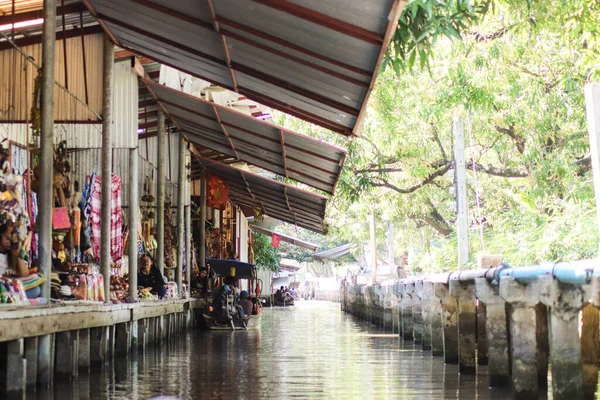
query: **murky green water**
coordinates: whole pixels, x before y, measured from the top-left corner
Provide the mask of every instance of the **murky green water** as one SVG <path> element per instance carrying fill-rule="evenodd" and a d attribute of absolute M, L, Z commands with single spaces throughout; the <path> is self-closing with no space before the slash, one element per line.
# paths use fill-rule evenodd
<path fill-rule="evenodd" d="M 37 393 L 37 398 L 60 399 L 283 399 L 287 398 L 320 399 L 504 399 L 512 397 L 510 392 L 491 390 L 487 387 L 488 377 L 484 366 L 476 376 L 459 376 L 456 366 L 445 366 L 442 359 L 416 349 L 410 344 L 339 311 L 339 304 L 304 300 L 292 308 L 264 309 L 261 330 L 242 332 L 194 332 L 172 341 L 162 348 L 148 350 L 128 359 L 117 359 L 112 368 L 80 375 L 76 384 L 56 384 L 51 393 Z"/>

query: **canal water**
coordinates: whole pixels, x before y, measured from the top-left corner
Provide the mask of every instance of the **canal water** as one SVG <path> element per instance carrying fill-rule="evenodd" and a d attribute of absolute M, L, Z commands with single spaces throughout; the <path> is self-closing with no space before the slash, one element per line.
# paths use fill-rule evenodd
<path fill-rule="evenodd" d="M 162 348 L 151 348 L 127 359 L 116 359 L 112 367 L 79 375 L 75 384 L 57 384 L 47 393 L 28 394 L 27 398 L 62 399 L 354 399 L 507 399 L 513 397 L 510 392 L 489 389 L 486 367 L 481 367 L 477 375 L 459 375 L 455 365 L 444 365 L 442 357 L 434 357 L 393 335 L 340 311 L 339 304 L 316 301 L 300 301 L 295 307 L 264 309 L 261 330 L 243 332 L 192 332 L 172 340 Z"/>

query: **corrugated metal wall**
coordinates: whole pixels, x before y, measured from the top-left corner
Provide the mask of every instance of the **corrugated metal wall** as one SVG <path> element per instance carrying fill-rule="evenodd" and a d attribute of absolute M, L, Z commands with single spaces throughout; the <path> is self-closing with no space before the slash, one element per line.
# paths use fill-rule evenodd
<path fill-rule="evenodd" d="M 29 121 L 30 108 L 33 100 L 34 82 L 37 72 L 34 66 L 30 63 L 15 49 L 0 51 L 0 121 Z M 68 90 L 83 101 L 86 102 L 86 84 L 88 93 L 88 105 L 96 114 L 101 114 L 102 100 L 102 75 L 103 45 L 102 34 L 85 36 L 85 54 L 87 78 L 87 83 L 84 78 L 83 57 L 81 37 L 67 39 L 66 43 L 68 82 Z M 63 90 L 56 86 L 55 93 L 55 121 L 93 121 L 98 119 L 85 105 L 78 102 Z M 56 55 L 55 59 L 56 73 L 56 80 L 65 86 L 65 71 L 63 41 L 56 42 Z M 41 44 L 23 47 L 22 50 L 41 66 Z"/>
<path fill-rule="evenodd" d="M 131 60 L 127 60 L 115 63 L 114 70 L 114 81 L 113 85 L 114 105 L 113 109 L 114 121 L 113 147 L 118 148 L 134 148 L 138 146 L 138 136 L 137 132 L 138 124 L 138 79 L 131 67 Z"/>

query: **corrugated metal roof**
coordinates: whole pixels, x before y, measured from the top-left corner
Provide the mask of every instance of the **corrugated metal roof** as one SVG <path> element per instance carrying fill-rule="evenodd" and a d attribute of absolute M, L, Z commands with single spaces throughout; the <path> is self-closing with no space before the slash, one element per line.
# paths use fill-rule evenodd
<path fill-rule="evenodd" d="M 231 201 L 238 205 L 261 208 L 265 215 L 320 233 L 324 233 L 324 220 L 327 197 L 306 191 L 245 171 L 203 158 L 197 157 L 207 173 L 211 173 L 229 181 L 229 197 Z"/>
<path fill-rule="evenodd" d="M 346 150 L 282 128 L 219 105 L 161 85 L 149 80 L 143 80 L 169 114 L 170 118 L 191 141 L 216 151 L 234 160 L 242 161 L 308 185 L 333 195 L 346 153 Z"/>
<path fill-rule="evenodd" d="M 334 260 L 338 258 L 342 257 L 350 253 L 351 244 L 349 243 L 330 249 L 326 250 L 313 254 L 313 258 L 320 260 Z"/>
<path fill-rule="evenodd" d="M 308 242 L 291 236 L 271 231 L 262 227 L 252 224 L 248 225 L 252 231 L 256 232 L 272 237 L 273 234 L 279 235 L 282 241 L 310 250 L 314 252 L 318 249 L 319 245 Z M 283 265 L 283 258 L 281 262 Z"/>
<path fill-rule="evenodd" d="M 185 0 L 175 2 L 164 0 L 83 0 L 118 45 L 226 88 L 232 89 L 259 102 L 346 135 L 357 134 L 375 78 L 405 2 L 401 0 L 333 0 L 323 1 L 257 0 L 251 1 L 225 0 L 201 2 Z"/>

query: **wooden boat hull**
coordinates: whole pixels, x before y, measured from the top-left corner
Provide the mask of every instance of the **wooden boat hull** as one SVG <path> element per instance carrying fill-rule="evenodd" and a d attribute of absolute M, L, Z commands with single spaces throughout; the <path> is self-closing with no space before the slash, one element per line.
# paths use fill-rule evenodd
<path fill-rule="evenodd" d="M 261 324 L 261 315 L 250 315 L 247 319 L 243 320 L 232 320 L 229 324 L 221 323 L 217 322 L 211 315 L 203 314 L 206 323 L 210 330 L 220 331 L 224 331 L 251 330 L 259 329 Z M 230 323 L 233 322 L 233 325 Z"/>

